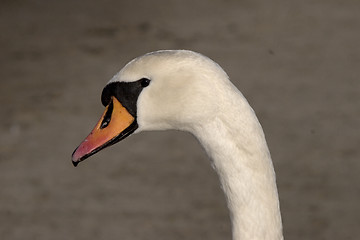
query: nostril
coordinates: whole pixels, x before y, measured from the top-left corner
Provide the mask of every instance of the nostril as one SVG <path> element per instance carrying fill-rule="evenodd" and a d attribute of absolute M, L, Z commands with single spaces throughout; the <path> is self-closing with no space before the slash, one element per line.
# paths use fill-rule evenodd
<path fill-rule="evenodd" d="M 110 104 L 109 104 L 106 112 L 102 122 L 100 126 L 100 129 L 106 128 L 109 124 L 110 123 L 113 110 L 113 101 L 111 101 Z"/>
<path fill-rule="evenodd" d="M 111 119 L 107 118 L 108 119 L 104 119 L 100 127 L 102 129 L 106 127 L 107 127 L 110 122 Z"/>

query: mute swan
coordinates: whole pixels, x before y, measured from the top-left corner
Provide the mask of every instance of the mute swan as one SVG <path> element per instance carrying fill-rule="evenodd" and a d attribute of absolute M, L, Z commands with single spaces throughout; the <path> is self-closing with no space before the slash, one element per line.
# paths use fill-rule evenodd
<path fill-rule="evenodd" d="M 234 240 L 258 239 L 265 240 L 283 239 L 281 218 L 274 170 L 262 128 L 248 102 L 240 92 L 230 81 L 227 75 L 218 64 L 201 54 L 185 50 L 165 50 L 146 54 L 129 62 L 122 70 L 113 77 L 103 90 L 101 98 L 103 104 L 106 108 L 101 118 L 92 131 L 73 153 L 72 161 L 75 166 L 81 161 L 94 154 L 102 149 L 115 143 L 134 133 L 149 130 L 155 130 L 176 129 L 190 132 L 197 138 L 211 158 L 212 164 L 218 175 L 226 198 L 232 224 L 232 234 Z"/>

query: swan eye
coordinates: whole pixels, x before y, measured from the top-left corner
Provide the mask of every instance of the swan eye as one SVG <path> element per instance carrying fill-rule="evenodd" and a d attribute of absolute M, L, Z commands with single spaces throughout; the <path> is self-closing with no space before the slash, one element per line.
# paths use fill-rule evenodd
<path fill-rule="evenodd" d="M 142 78 L 141 81 L 141 85 L 143 88 L 147 87 L 150 83 L 150 79 L 144 78 Z"/>

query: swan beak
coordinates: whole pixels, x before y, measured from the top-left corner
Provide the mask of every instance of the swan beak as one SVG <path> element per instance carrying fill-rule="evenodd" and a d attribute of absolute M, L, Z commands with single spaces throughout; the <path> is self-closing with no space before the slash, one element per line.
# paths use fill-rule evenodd
<path fill-rule="evenodd" d="M 75 150 L 72 155 L 72 162 L 75 167 L 78 163 L 82 161 L 101 150 L 109 146 L 114 144 L 123 139 L 135 131 L 138 126 L 134 116 L 129 113 L 115 97 L 112 97 L 111 101 L 105 110 L 99 121 L 91 132 L 79 146 Z"/>

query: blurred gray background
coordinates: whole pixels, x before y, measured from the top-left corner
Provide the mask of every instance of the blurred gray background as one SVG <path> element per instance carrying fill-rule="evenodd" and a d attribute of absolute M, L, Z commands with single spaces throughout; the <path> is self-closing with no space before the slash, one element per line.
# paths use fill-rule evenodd
<path fill-rule="evenodd" d="M 62 239 L 136 239 L 140 240 L 167 239 L 231 239 L 229 215 L 218 180 L 203 149 L 190 134 L 172 131 L 141 133 L 97 154 L 75 169 L 70 162 L 71 153 L 89 132 L 102 114 L 103 108 L 100 102 L 100 94 L 107 81 L 128 61 L 147 52 L 162 49 L 189 49 L 203 53 L 219 63 L 253 106 L 263 126 L 272 155 L 276 172 L 286 239 L 358 239 L 360 216 L 360 146 L 359 118 L 360 114 L 360 2 L 355 0 L 255 1 L 216 0 L 186 1 L 163 0 L 151 1 L 100 1 L 40 0 L 36 1 L 2 0 L 0 4 L 0 205 L 0 239 Z"/>

